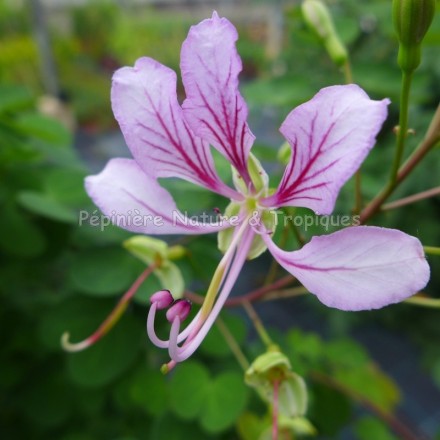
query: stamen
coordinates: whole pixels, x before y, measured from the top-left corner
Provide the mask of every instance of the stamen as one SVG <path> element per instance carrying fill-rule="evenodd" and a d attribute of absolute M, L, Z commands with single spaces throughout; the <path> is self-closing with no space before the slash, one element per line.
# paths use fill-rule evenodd
<path fill-rule="evenodd" d="M 157 309 L 160 310 L 167 308 L 173 303 L 174 299 L 169 290 L 161 290 L 151 295 L 150 299 L 150 303 L 152 304 L 156 303 L 157 305 Z"/>
<path fill-rule="evenodd" d="M 176 350 L 173 349 L 173 355 L 172 359 L 177 362 L 182 362 L 192 355 L 201 344 L 220 312 L 233 287 L 244 264 L 254 236 L 253 229 L 246 229 L 240 248 L 237 251 L 226 279 L 220 294 L 216 302 L 204 323 L 195 335 L 191 335 L 191 340 L 189 337 L 181 347 L 175 346 Z"/>
<path fill-rule="evenodd" d="M 168 350 L 170 358 L 175 361 L 177 361 L 178 353 L 179 345 L 178 347 L 177 338 L 179 333 L 180 327 L 180 319 L 178 315 L 177 315 L 173 321 L 172 324 L 170 334 L 170 338 Z"/>
<path fill-rule="evenodd" d="M 179 318 L 181 322 L 185 320 L 189 313 L 191 309 L 191 302 L 186 299 L 178 299 L 173 303 L 166 313 L 166 317 L 168 321 L 172 323 L 178 318 Z"/>

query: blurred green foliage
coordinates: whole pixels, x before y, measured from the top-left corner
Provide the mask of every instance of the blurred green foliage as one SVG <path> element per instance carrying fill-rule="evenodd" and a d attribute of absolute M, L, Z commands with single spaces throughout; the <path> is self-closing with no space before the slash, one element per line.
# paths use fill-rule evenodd
<path fill-rule="evenodd" d="M 60 335 L 68 329 L 74 341 L 85 338 L 97 328 L 145 266 L 120 246 L 131 234 L 113 227 L 78 226 L 79 211 L 96 212 L 83 188 L 83 178 L 90 172 L 73 147 L 73 135 L 60 124 L 36 111 L 36 97 L 43 92 L 38 70 L 37 48 L 31 34 L 28 14 L 0 2 L 0 333 L 2 338 L 0 388 L 0 422 L 3 438 L 83 440 L 94 439 L 256 439 L 263 436 L 272 422 L 266 406 L 252 389 L 245 388 L 242 373 L 219 329 L 214 327 L 193 359 L 181 365 L 171 377 L 163 377 L 158 370 L 168 356 L 147 342 L 144 329 L 149 295 L 161 287 L 153 276 L 144 283 L 122 320 L 102 341 L 84 352 L 68 355 L 60 350 Z M 293 327 L 283 334 L 275 331 L 278 343 L 290 358 L 294 371 L 304 376 L 309 387 L 311 404 L 307 416 L 322 438 L 338 438 L 344 430 L 361 439 L 389 440 L 395 438 L 378 414 L 358 410 L 371 404 L 390 416 L 405 399 L 396 383 L 349 334 L 366 323 L 387 327 L 411 339 L 420 348 L 422 369 L 430 373 L 440 388 L 439 312 L 400 305 L 372 314 L 346 314 L 322 307 L 310 299 L 310 307 L 319 322 L 325 321 L 329 340 Z M 104 1 L 71 10 L 71 33 L 52 26 L 52 41 L 61 83 L 83 128 L 106 129 L 113 125 L 109 97 L 111 71 L 146 54 L 178 70 L 180 45 L 194 19 L 160 10 L 123 9 Z M 292 107 L 311 97 L 320 87 L 345 81 L 341 72 L 333 66 L 320 45 L 301 20 L 299 5 L 284 7 L 284 45 L 276 63 L 266 58 L 262 35 L 249 24 L 238 24 L 240 36 L 238 47 L 244 61 L 245 80 L 241 87 L 253 115 L 269 107 L 280 122 Z M 371 199 L 385 183 L 394 141 L 391 129 L 397 120 L 400 73 L 396 66 L 397 45 L 393 34 L 389 1 L 329 1 L 340 35 L 350 50 L 355 80 L 375 98 L 390 97 L 393 101 L 389 120 L 376 148 L 365 163 L 363 175 L 364 198 Z M 408 152 L 416 146 L 440 97 L 440 21 L 438 15 L 426 39 L 422 66 L 416 76 L 412 95 L 411 122 L 417 133 L 408 141 Z M 438 245 L 440 204 L 432 198 L 405 209 L 379 215 L 374 222 L 419 236 L 426 245 Z M 188 286 L 202 294 L 219 260 L 215 237 L 210 236 L 184 242 L 189 253 L 178 263 Z M 395 194 L 399 198 L 438 185 L 440 163 L 437 150 Z M 225 203 L 187 183 L 166 182 L 183 209 L 193 212 Z M 247 323 L 239 314 L 223 312 L 224 321 L 251 361 L 264 351 L 262 345 L 250 338 Z M 274 182 L 281 177 L 282 166 L 275 161 L 277 146 L 259 143 L 254 152 L 273 170 Z M 351 182 L 342 190 L 336 213 L 349 213 L 353 205 L 353 186 Z M 440 263 L 430 257 L 433 279 L 428 293 L 438 296 Z M 305 233 L 307 238 L 326 231 L 317 225 Z M 261 283 L 265 274 L 258 270 L 249 289 Z M 163 319 L 158 328 L 159 334 L 167 335 L 168 323 Z M 297 438 L 290 428 L 285 427 L 287 438 Z M 220 175 L 230 170 L 221 161 Z M 288 237 L 287 246 L 295 246 L 294 237 Z"/>

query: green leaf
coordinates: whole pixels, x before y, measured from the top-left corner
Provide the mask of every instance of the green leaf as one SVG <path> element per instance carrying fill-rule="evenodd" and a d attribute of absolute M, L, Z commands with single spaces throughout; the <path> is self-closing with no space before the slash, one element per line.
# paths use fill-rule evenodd
<path fill-rule="evenodd" d="M 140 350 L 141 342 L 144 337 L 144 330 L 142 325 L 129 316 L 125 315 L 114 329 L 94 345 L 81 352 L 68 354 L 68 371 L 72 380 L 79 385 L 90 387 L 99 387 L 107 384 L 113 381 L 122 375 L 134 362 Z M 77 319 L 82 319 L 79 315 Z"/>
<path fill-rule="evenodd" d="M 327 436 L 331 438 L 338 438 L 338 432 L 347 424 L 351 417 L 352 409 L 350 402 L 347 397 L 335 390 L 319 384 L 315 384 L 313 388 L 313 394 L 314 398 L 309 413 L 310 418 L 314 423 L 318 431 L 321 436 Z"/>
<path fill-rule="evenodd" d="M 10 84 L 6 85 L 1 83 L 0 88 L 0 113 L 13 112 L 27 108 L 32 104 L 33 100 L 32 96 L 29 91 L 24 87 Z"/>
<path fill-rule="evenodd" d="M 46 247 L 46 238 L 39 228 L 20 210 L 12 203 L 2 207 L 2 212 L 0 216 L 0 249 L 12 255 L 20 257 L 35 257 L 43 253 Z"/>
<path fill-rule="evenodd" d="M 203 428 L 209 432 L 220 432 L 233 425 L 236 421 L 246 405 L 247 397 L 247 390 L 244 384 L 242 375 L 234 372 L 226 372 L 216 377 L 207 389 L 206 398 L 200 416 L 200 421 Z"/>
<path fill-rule="evenodd" d="M 144 368 L 130 379 L 130 384 L 129 393 L 132 400 L 136 405 L 144 409 L 153 416 L 158 416 L 163 414 L 167 410 L 168 402 L 167 390 L 165 377 L 157 370 L 147 370 Z"/>
<path fill-rule="evenodd" d="M 355 429 L 356 437 L 360 440 L 398 440 L 394 435 L 392 435 L 383 422 L 375 418 L 369 416 L 362 418 L 356 422 Z"/>
<path fill-rule="evenodd" d="M 83 250 L 75 255 L 71 266 L 70 275 L 71 282 L 75 288 L 86 294 L 94 296 L 111 296 L 118 295 L 129 287 L 141 272 L 140 264 L 122 249 L 110 247 L 109 248 L 91 249 Z"/>
<path fill-rule="evenodd" d="M 210 383 L 209 372 L 203 365 L 195 361 L 188 361 L 178 366 L 172 378 L 170 385 L 170 405 L 172 410 L 182 419 L 194 419 L 200 414 L 203 408 Z"/>
<path fill-rule="evenodd" d="M 32 137 L 38 138 L 57 147 L 66 146 L 70 146 L 72 143 L 72 133 L 58 121 L 52 118 L 36 113 L 25 113 L 20 115 L 16 122 L 16 126 L 26 134 Z"/>
<path fill-rule="evenodd" d="M 54 427 L 62 424 L 68 418 L 72 405 L 72 393 L 64 379 L 61 375 L 46 372 L 45 376 L 40 376 L 36 382 L 32 387 L 28 387 L 21 399 L 21 404 L 26 415 L 32 419 L 37 425 L 50 427 Z"/>
<path fill-rule="evenodd" d="M 359 367 L 355 368 L 344 368 L 338 369 L 332 373 L 334 378 L 342 383 L 346 387 L 354 391 L 366 399 L 371 401 L 387 413 L 392 413 L 396 406 L 400 400 L 400 392 L 393 380 L 373 364 L 366 364 L 363 368 Z M 368 387 L 364 386 L 368 382 Z"/>
<path fill-rule="evenodd" d="M 271 426 L 271 421 L 267 419 L 263 419 L 259 418 L 256 414 L 249 412 L 245 412 L 238 418 L 237 425 L 237 429 L 240 435 L 240 439 L 245 440 L 252 440 L 259 439 L 261 434 L 267 427 Z"/>
<path fill-rule="evenodd" d="M 56 168 L 48 171 L 45 174 L 43 185 L 46 193 L 48 196 L 66 205 L 76 207 L 82 207 L 88 204 L 89 200 L 90 200 L 84 188 L 84 179 L 86 175 L 86 172 L 82 170 L 69 168 Z"/>
<path fill-rule="evenodd" d="M 48 195 L 34 191 L 22 191 L 18 193 L 17 199 L 21 206 L 34 213 L 53 220 L 63 222 L 72 223 L 76 223 L 78 220 L 76 212 L 72 209 L 68 208 L 58 201 L 51 198 Z"/>

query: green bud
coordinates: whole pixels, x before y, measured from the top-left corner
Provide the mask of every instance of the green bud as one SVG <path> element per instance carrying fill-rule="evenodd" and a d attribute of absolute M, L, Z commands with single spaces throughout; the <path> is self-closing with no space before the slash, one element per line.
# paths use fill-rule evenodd
<path fill-rule="evenodd" d="M 331 15 L 326 5 L 320 0 L 305 0 L 302 4 L 302 12 L 305 21 L 310 28 L 319 38 L 323 43 L 333 62 L 339 66 L 344 65 L 348 60 L 348 52 L 338 35 L 335 29 Z"/>
<path fill-rule="evenodd" d="M 249 385 L 257 389 L 259 393 L 268 403 L 272 403 L 273 399 L 273 385 L 275 381 L 279 382 L 278 398 L 280 416 L 293 417 L 303 416 L 307 408 L 307 402 L 308 398 L 306 385 L 302 377 L 291 371 L 291 366 L 287 357 L 277 349 L 273 349 L 258 357 L 252 364 L 245 374 L 245 382 Z"/>
<path fill-rule="evenodd" d="M 175 299 L 182 298 L 185 286 L 183 277 L 179 268 L 170 260 L 175 259 L 184 255 L 185 249 L 180 246 L 173 246 L 169 248 L 166 242 L 159 239 L 153 238 L 146 236 L 136 235 L 124 241 L 123 246 L 133 255 L 147 265 L 158 265 L 153 272 L 158 279 L 162 287 L 171 291 Z"/>
<path fill-rule="evenodd" d="M 277 158 L 280 163 L 286 166 L 287 166 L 291 158 L 292 153 L 292 149 L 289 143 L 288 142 L 284 142 L 279 149 L 277 154 Z"/>
<path fill-rule="evenodd" d="M 421 55 L 421 43 L 432 22 L 435 12 L 435 0 L 393 0 L 393 22 L 400 44 L 398 58 L 398 63 L 402 70 L 406 72 L 411 72 L 415 70 L 420 63 Z"/>
<path fill-rule="evenodd" d="M 168 248 L 167 257 L 170 260 L 177 260 L 183 258 L 186 254 L 187 253 L 186 249 L 182 246 L 178 245 L 175 245 Z"/>
<path fill-rule="evenodd" d="M 252 182 L 257 193 L 267 188 L 268 183 L 269 179 L 267 174 L 261 164 L 259 160 L 250 152 L 247 164 L 248 171 Z M 245 195 L 249 191 L 245 183 L 242 178 L 233 166 L 232 171 L 233 182 L 238 191 Z"/>

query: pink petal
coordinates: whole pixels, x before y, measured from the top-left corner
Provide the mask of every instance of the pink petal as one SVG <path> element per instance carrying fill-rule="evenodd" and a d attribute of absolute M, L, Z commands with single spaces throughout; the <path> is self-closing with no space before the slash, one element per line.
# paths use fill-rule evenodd
<path fill-rule="evenodd" d="M 178 210 L 174 201 L 169 193 L 158 184 L 156 180 L 146 174 L 134 160 L 117 158 L 109 161 L 101 173 L 86 178 L 85 183 L 86 191 L 105 216 L 109 217 L 113 224 L 133 232 L 145 234 L 200 234 L 214 232 L 229 227 L 225 221 L 214 224 L 197 222 L 193 219 L 188 219 Z M 101 223 L 95 224 L 91 226 L 101 227 Z M 92 217 L 88 220 L 92 222 Z"/>
<path fill-rule="evenodd" d="M 355 173 L 366 156 L 375 143 L 376 137 L 387 115 L 387 107 L 389 100 L 371 101 L 364 91 L 356 85 L 325 87 L 309 101 L 294 109 L 287 117 L 280 130 L 292 147 L 292 156 L 277 191 L 263 202 L 267 206 L 281 206 L 290 205 L 310 208 L 318 214 L 330 214 L 333 210 L 338 193 L 343 184 Z"/>
<path fill-rule="evenodd" d="M 367 226 L 358 226 L 344 229 L 332 234 L 314 237 L 311 241 L 298 251 L 288 252 L 279 249 L 268 236 L 264 237 L 272 254 L 285 269 L 296 277 L 309 291 L 317 296 L 325 305 L 343 310 L 353 311 L 375 309 L 404 300 L 424 288 L 429 279 L 430 270 L 424 255 L 423 248 L 419 240 L 398 230 Z"/>
<path fill-rule="evenodd" d="M 210 143 L 229 160 L 244 178 L 249 183 L 249 178 L 246 165 L 249 152 L 255 138 L 251 132 L 246 122 L 248 113 L 246 105 L 238 90 L 238 76 L 242 68 L 241 60 L 236 50 L 235 43 L 238 37 L 235 27 L 225 18 L 220 19 L 215 11 L 212 18 L 203 21 L 196 26 L 191 27 L 187 38 L 182 46 L 181 57 L 181 65 L 182 77 L 187 96 L 183 104 L 184 116 L 196 134 Z"/>
<path fill-rule="evenodd" d="M 127 67 L 121 68 L 114 74 L 111 93 L 113 112 L 119 123 L 127 144 L 136 160 L 146 173 L 154 177 L 179 177 L 203 186 L 229 197 L 233 197 L 237 193 L 223 184 L 216 173 L 210 149 L 208 144 L 195 136 L 184 119 L 182 110 L 177 100 L 176 89 L 176 75 L 173 71 L 150 58 L 140 58 L 133 68 Z"/>

